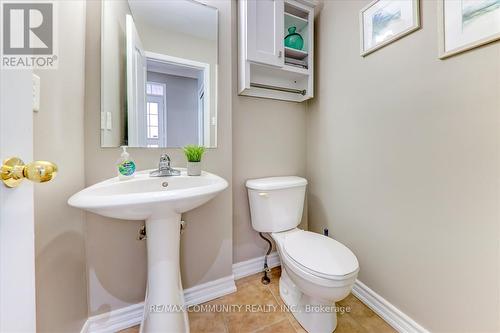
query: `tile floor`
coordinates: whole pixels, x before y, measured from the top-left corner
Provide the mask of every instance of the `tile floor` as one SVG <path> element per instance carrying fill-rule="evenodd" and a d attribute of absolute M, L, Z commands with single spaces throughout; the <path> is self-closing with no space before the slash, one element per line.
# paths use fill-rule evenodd
<path fill-rule="evenodd" d="M 283 312 L 246 312 L 244 308 L 241 312 L 236 311 L 228 312 L 190 312 L 189 316 L 191 333 L 287 333 L 306 332 L 294 318 L 291 313 Z M 284 304 L 279 295 L 278 283 L 281 272 L 279 266 L 271 271 L 271 283 L 266 286 L 260 282 L 262 274 L 253 275 L 236 281 L 238 292 L 204 303 L 208 305 L 226 305 L 230 304 L 247 305 L 272 305 L 279 306 Z M 338 323 L 335 333 L 390 333 L 397 332 L 371 310 L 351 294 L 345 299 L 337 303 L 337 306 L 345 307 L 346 312 L 338 314 Z M 120 333 L 138 333 L 140 327 L 136 326 L 119 332 Z"/>

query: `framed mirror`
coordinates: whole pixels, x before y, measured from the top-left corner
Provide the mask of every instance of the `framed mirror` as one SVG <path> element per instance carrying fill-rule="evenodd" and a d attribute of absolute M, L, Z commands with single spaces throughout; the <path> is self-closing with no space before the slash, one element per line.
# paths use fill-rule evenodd
<path fill-rule="evenodd" d="M 153 148 L 180 147 L 190 144 L 201 145 L 207 147 L 217 147 L 217 90 L 218 40 L 218 14 L 217 9 L 192 0 L 102 0 L 101 43 L 101 147 L 118 147 L 124 145 L 131 147 L 149 147 Z"/>

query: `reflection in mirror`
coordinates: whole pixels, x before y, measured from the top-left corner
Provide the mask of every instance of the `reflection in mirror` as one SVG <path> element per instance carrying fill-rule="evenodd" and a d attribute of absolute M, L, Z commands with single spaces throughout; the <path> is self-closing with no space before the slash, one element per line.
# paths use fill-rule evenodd
<path fill-rule="evenodd" d="M 102 7 L 101 88 L 101 147 L 117 147 L 123 145 L 134 147 L 181 147 L 191 143 L 211 147 L 216 147 L 217 121 L 216 108 L 218 28 L 217 9 L 189 0 L 104 0 Z"/>

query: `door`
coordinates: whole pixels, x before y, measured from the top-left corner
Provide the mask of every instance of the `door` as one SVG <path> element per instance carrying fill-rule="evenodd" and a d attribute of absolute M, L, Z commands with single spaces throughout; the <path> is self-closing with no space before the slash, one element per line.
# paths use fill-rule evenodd
<path fill-rule="evenodd" d="M 247 59 L 254 62 L 281 67 L 284 65 L 284 0 L 245 0 L 246 7 L 247 55 Z"/>
<path fill-rule="evenodd" d="M 146 98 L 145 94 L 146 84 L 146 59 L 141 40 L 131 15 L 126 15 L 126 22 L 127 78 L 127 83 L 128 127 L 128 146 L 138 147 L 142 147 L 146 146 L 146 133 L 143 132 L 146 127 L 145 109 L 146 105 Z"/>
<path fill-rule="evenodd" d="M 151 82 L 147 82 L 146 87 L 146 128 L 145 130 L 147 138 L 147 147 L 167 147 L 167 123 L 166 100 L 166 85 L 162 83 Z"/>
<path fill-rule="evenodd" d="M 0 181 L 0 332 L 36 332 L 35 314 L 35 269 L 33 184 L 26 181 L 16 188 L 8 188 Z M 0 70 L 0 162 L 14 155 L 26 161 L 31 161 L 33 154 L 32 75 L 30 70 Z M 4 174 L 2 170 L 2 179 Z"/>

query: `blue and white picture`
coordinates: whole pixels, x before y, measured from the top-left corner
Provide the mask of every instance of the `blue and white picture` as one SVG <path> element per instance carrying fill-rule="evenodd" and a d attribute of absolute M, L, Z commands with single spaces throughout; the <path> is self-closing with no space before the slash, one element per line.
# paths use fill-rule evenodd
<path fill-rule="evenodd" d="M 499 9 L 500 9 L 500 0 L 462 0 L 462 26 L 464 27 L 468 24 L 473 22 L 474 20 L 479 19 L 485 15 L 487 15 Z"/>
<path fill-rule="evenodd" d="M 392 30 L 387 28 L 401 20 L 401 9 L 397 7 L 392 9 L 383 8 L 381 9 L 373 15 L 372 20 L 373 29 L 372 30 L 372 38 L 376 41 L 382 41 L 389 36 L 393 34 Z"/>
<path fill-rule="evenodd" d="M 500 0 L 439 0 L 439 10 L 438 17 L 440 21 L 440 58 L 445 58 L 452 55 L 463 52 L 494 41 L 500 39 Z"/>
<path fill-rule="evenodd" d="M 361 10 L 360 18 L 361 28 L 361 55 L 364 56 L 416 30 L 420 27 L 419 12 L 419 4 L 418 0 L 376 0 Z"/>

